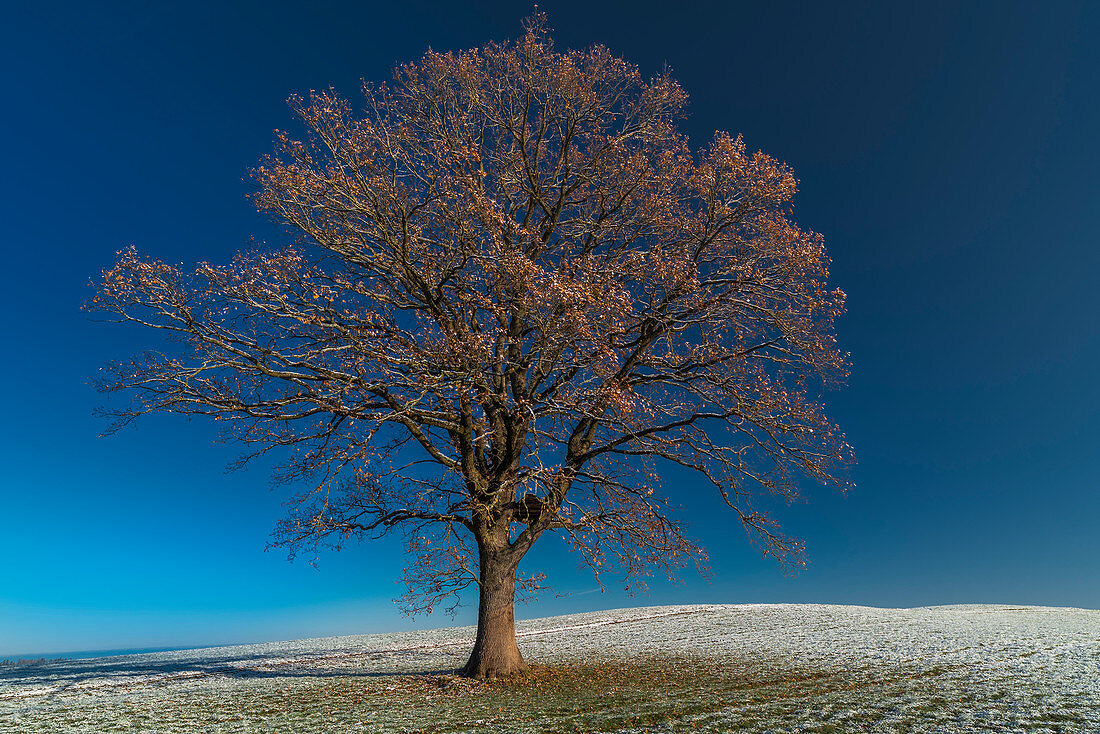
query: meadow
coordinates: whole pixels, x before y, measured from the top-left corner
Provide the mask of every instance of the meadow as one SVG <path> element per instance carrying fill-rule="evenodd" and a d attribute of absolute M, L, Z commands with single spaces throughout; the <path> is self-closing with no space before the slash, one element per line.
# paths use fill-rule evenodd
<path fill-rule="evenodd" d="M 902 609 L 796 604 L 683 606 L 624 609 L 524 621 L 519 624 L 520 646 L 531 668 L 520 680 L 476 682 L 452 674 L 468 654 L 473 628 L 341 637 L 0 667 L 0 732 L 38 733 L 167 732 L 449 732 L 958 732 L 1100 732 L 1100 611 L 1063 608 L 972 605 Z"/>

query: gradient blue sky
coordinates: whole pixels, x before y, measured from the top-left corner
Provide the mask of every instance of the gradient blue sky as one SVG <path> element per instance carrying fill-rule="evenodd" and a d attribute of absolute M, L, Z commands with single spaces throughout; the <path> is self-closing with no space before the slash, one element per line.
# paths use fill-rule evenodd
<path fill-rule="evenodd" d="M 526 562 L 545 566 L 559 594 L 519 609 L 520 616 L 675 602 L 815 602 L 902 606 L 984 601 L 1100 608 L 1099 310 L 1098 131 L 1100 127 L 1100 3 L 894 3 L 600 3 L 543 2 L 560 45 L 583 47 L 599 41 L 651 73 L 668 63 L 693 98 L 685 130 L 698 141 L 723 128 L 794 166 L 802 182 L 795 218 L 824 234 L 834 260 L 834 281 L 850 295 L 838 332 L 855 365 L 849 387 L 827 401 L 861 458 L 849 496 L 811 488 L 808 502 L 779 512 L 787 530 L 806 539 L 812 565 L 793 579 L 753 551 L 715 498 L 675 473 L 667 481 L 712 557 L 713 580 L 687 574 L 681 584 L 654 583 L 648 595 L 602 594 L 561 547 L 544 543 Z M 354 96 L 360 79 L 386 80 L 395 62 L 415 59 L 426 49 L 464 48 L 518 35 L 523 3 L 240 3 L 10 3 L 0 19 L 3 76 L 0 307 L 5 405 L 0 440 L 0 654 L 228 643 L 447 625 L 446 615 L 407 621 L 390 601 L 399 593 L 400 545 L 394 540 L 323 556 L 319 569 L 262 550 L 284 499 L 261 467 L 226 475 L 234 447 L 214 443 L 214 426 L 168 415 L 104 440 L 91 410 L 103 401 L 87 383 L 102 364 L 148 344 L 142 332 L 91 322 L 80 310 L 92 279 L 128 244 L 170 261 L 225 260 L 251 236 L 271 233 L 244 199 L 246 170 L 271 148 L 272 129 L 293 124 L 283 101 L 291 94 L 331 85 Z"/>

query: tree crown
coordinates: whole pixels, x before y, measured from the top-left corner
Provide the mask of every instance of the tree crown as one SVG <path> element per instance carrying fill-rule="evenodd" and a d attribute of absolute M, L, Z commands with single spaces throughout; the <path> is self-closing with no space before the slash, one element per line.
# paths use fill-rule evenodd
<path fill-rule="evenodd" d="M 596 572 L 610 562 L 633 576 L 652 565 L 674 568 L 702 554 L 670 514 L 658 481 L 661 464 L 685 467 L 713 486 L 764 550 L 790 565 L 801 565 L 801 548 L 750 502 L 759 489 L 794 499 L 802 476 L 842 487 L 852 451 L 822 411 L 820 389 L 845 377 L 845 356 L 836 347 L 832 329 L 845 295 L 827 287 L 828 260 L 821 237 L 789 219 L 797 181 L 788 167 L 721 131 L 698 153 L 677 129 L 687 95 L 667 73 L 649 79 L 599 45 L 586 51 L 555 51 L 542 15 L 532 18 L 520 40 L 459 53 L 428 52 L 420 61 L 397 67 L 392 85 L 364 84 L 361 110 L 329 90 L 289 101 L 307 132 L 303 138 L 277 131 L 277 149 L 254 172 L 256 205 L 293 235 L 282 249 L 258 248 L 223 266 L 201 263 L 191 273 L 127 250 L 104 276 L 91 307 L 176 335 L 181 347 L 111 366 L 100 386 L 129 392 L 134 402 L 114 414 L 118 425 L 155 410 L 214 416 L 257 455 L 277 447 L 289 449 L 279 479 L 305 483 L 275 541 L 293 549 L 405 528 L 412 553 L 408 572 L 410 608 L 428 608 L 475 579 L 479 553 L 502 553 L 515 562 L 546 531 L 564 534 Z"/>

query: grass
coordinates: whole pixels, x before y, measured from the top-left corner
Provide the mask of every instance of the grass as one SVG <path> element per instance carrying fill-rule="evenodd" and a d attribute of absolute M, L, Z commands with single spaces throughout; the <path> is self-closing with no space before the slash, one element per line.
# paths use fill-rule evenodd
<path fill-rule="evenodd" d="M 940 666 L 924 670 L 869 668 L 844 672 L 787 667 L 766 660 L 723 660 L 698 656 L 594 659 L 555 665 L 533 664 L 525 674 L 510 680 L 475 681 L 448 674 L 241 679 L 223 682 L 218 689 L 192 684 L 142 691 L 88 707 L 77 697 L 66 704 L 37 708 L 38 715 L 19 719 L 16 730 L 28 734 L 81 731 L 96 732 L 406 732 L 420 734 L 453 734 L 478 732 L 563 734 L 581 732 L 801 731 L 822 733 L 861 730 L 899 732 L 936 730 L 931 722 L 951 723 L 951 714 L 974 705 L 953 676 L 961 671 Z M 1078 720 L 1052 711 L 1039 731 L 1055 731 Z"/>
<path fill-rule="evenodd" d="M 816 693 L 842 685 L 836 674 L 819 671 L 791 671 L 781 674 L 695 657 L 676 656 L 635 660 L 608 660 L 556 666 L 534 666 L 524 675 L 514 680 L 489 682 L 479 697 L 485 708 L 510 711 L 509 726 L 538 722 L 545 732 L 560 732 L 631 729 L 684 720 L 704 719 L 738 700 L 766 699 L 772 701 Z M 461 727 L 439 726 L 425 731 L 442 732 L 463 731 Z"/>
<path fill-rule="evenodd" d="M 1093 618 L 1077 610 L 1052 627 L 1049 609 L 1003 617 L 973 609 L 917 610 L 768 606 L 693 610 L 692 614 L 635 619 L 638 613 L 602 613 L 606 627 L 555 628 L 525 638 L 525 653 L 534 664 L 515 680 L 473 681 L 445 672 L 463 663 L 467 646 L 431 632 L 417 636 L 317 641 L 176 654 L 8 671 L 0 691 L 52 687 L 52 692 L 0 699 L 0 734 L 176 733 L 257 734 L 333 734 L 418 732 L 424 734 L 530 734 L 680 732 L 1028 732 L 1065 733 L 1100 730 L 1100 686 L 1091 675 L 1100 645 Z"/>
<path fill-rule="evenodd" d="M 683 731 L 705 730 L 720 726 L 724 730 L 752 730 L 776 716 L 802 710 L 805 703 L 837 694 L 884 685 L 873 677 L 812 670 L 778 670 L 776 666 L 744 661 L 736 663 L 683 655 L 657 658 L 588 660 L 569 664 L 531 666 L 524 675 L 508 680 L 476 681 L 445 674 L 318 678 L 260 680 L 226 682 L 219 691 L 207 691 L 191 685 L 143 692 L 89 708 L 77 698 L 66 705 L 38 709 L 47 716 L 23 718 L 21 732 L 78 731 L 82 725 L 91 731 L 362 731 L 452 734 L 477 731 L 562 733 L 646 729 L 660 725 Z M 817 731 L 839 730 L 825 720 Z M 731 721 L 728 710 L 732 705 L 741 712 Z"/>

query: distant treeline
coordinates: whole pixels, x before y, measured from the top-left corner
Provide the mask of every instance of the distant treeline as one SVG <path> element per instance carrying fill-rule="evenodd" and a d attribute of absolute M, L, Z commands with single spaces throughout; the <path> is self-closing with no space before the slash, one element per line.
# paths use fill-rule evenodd
<path fill-rule="evenodd" d="M 38 658 L 0 659 L 0 666 L 20 666 L 38 664 L 47 662 L 70 661 L 73 659 L 64 657 L 58 658 L 52 658 L 40 657 Z"/>

